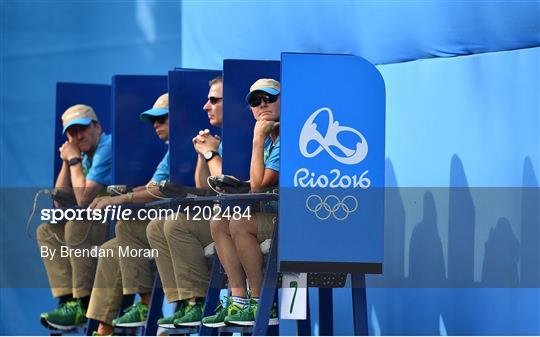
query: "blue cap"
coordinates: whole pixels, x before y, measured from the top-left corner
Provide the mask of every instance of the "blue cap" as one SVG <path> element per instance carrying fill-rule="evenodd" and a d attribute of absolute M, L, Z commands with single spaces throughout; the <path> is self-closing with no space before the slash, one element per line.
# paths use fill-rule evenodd
<path fill-rule="evenodd" d="M 92 121 L 92 119 L 86 118 L 79 118 L 81 119 L 77 119 L 73 120 L 64 126 L 62 133 L 65 134 L 66 130 L 71 126 L 76 125 L 89 125 Z"/>

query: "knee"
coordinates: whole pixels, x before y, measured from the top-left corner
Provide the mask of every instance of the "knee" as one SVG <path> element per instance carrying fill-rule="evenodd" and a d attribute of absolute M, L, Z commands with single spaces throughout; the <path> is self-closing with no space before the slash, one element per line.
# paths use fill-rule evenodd
<path fill-rule="evenodd" d="M 80 222 L 79 224 L 75 221 L 68 221 L 65 225 L 65 241 L 70 245 L 78 245 L 82 242 L 80 242 L 84 237 L 87 231 L 86 226 L 81 226 Z"/>
<path fill-rule="evenodd" d="M 233 239 L 234 239 L 239 236 L 249 234 L 248 226 L 249 224 L 246 220 L 240 219 L 238 220 L 231 220 L 229 226 L 230 234 Z"/>
<path fill-rule="evenodd" d="M 121 220 L 117 221 L 115 228 L 115 232 L 117 236 L 124 234 L 128 229 L 128 228 L 129 225 L 127 221 L 126 221 Z"/>
<path fill-rule="evenodd" d="M 50 228 L 51 224 L 47 223 L 42 223 L 44 224 L 39 225 L 36 231 L 36 237 L 38 241 L 43 242 L 41 241 L 46 241 L 49 239 L 50 235 Z"/>
<path fill-rule="evenodd" d="M 225 220 L 212 220 L 210 223 L 211 236 L 215 242 L 225 235 L 230 236 L 229 227 L 229 221 Z"/>
<path fill-rule="evenodd" d="M 160 220 L 152 220 L 148 225 L 146 229 L 146 232 L 147 238 L 150 242 L 158 240 L 161 235 L 160 234 L 160 229 L 162 221 Z"/>
<path fill-rule="evenodd" d="M 117 238 L 110 239 L 112 240 L 107 241 L 100 246 L 100 249 L 106 250 L 111 249 L 116 250 L 118 245 L 116 239 Z"/>
<path fill-rule="evenodd" d="M 185 229 L 184 222 L 181 218 L 177 220 L 168 220 L 164 222 L 163 229 L 164 235 L 166 238 L 170 238 L 174 236 L 174 232 L 182 231 Z"/>

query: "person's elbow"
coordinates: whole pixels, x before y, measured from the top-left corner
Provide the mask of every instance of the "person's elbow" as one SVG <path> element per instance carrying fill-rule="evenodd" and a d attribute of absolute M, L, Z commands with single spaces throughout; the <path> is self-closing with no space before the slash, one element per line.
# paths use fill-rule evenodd
<path fill-rule="evenodd" d="M 104 187 L 105 186 L 97 182 L 91 180 L 87 180 L 86 186 L 83 188 L 80 194 L 76 193 L 75 192 L 76 196 L 77 205 L 81 207 L 85 207 L 89 205 L 98 194 Z"/>
<path fill-rule="evenodd" d="M 250 183 L 250 188 L 251 192 L 258 193 L 256 192 L 260 192 L 265 189 L 261 183 L 256 183 L 252 181 Z"/>
<path fill-rule="evenodd" d="M 275 187 L 278 185 L 279 176 L 278 172 L 271 169 L 266 169 L 264 175 L 261 179 L 250 179 L 250 185 L 251 191 L 256 193 L 264 191 L 270 188 Z"/>
<path fill-rule="evenodd" d="M 77 205 L 81 207 L 87 207 L 92 202 L 96 195 L 95 194 L 91 195 L 83 194 L 81 197 L 77 198 Z"/>
<path fill-rule="evenodd" d="M 79 197 L 81 198 L 76 198 L 77 200 L 77 206 L 81 207 L 85 207 L 89 205 L 91 203 L 91 199 L 84 197 Z"/>

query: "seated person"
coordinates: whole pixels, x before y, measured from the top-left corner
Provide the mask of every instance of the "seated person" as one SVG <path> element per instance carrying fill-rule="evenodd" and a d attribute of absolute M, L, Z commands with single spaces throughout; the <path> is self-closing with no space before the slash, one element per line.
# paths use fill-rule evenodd
<path fill-rule="evenodd" d="M 276 213 L 254 213 L 251 219 L 245 218 L 238 220 L 213 220 L 210 224 L 212 237 L 215 243 L 218 256 L 228 277 L 231 294 L 227 305 L 219 306 L 215 315 L 203 318 L 203 324 L 210 327 L 219 327 L 228 324 L 244 326 L 249 326 L 254 324 L 263 277 L 262 266 L 263 260 L 259 245 L 264 240 L 272 238 L 275 224 Z M 250 184 L 252 192 L 259 192 L 270 187 L 278 186 L 280 141 L 279 134 L 280 104 L 279 94 L 280 90 L 280 83 L 272 79 L 259 79 L 251 87 L 246 99 L 256 120 L 254 130 L 251 163 L 250 168 Z M 271 313 L 269 324 L 273 325 L 278 324 L 277 311 L 274 306 Z M 246 277 L 250 287 L 249 298 L 246 283 Z"/>
<path fill-rule="evenodd" d="M 53 311 L 41 314 L 40 318 L 42 325 L 57 328 L 70 329 L 85 322 L 84 313 L 88 304 L 96 267 L 96 260 L 92 258 L 72 256 L 68 257 L 60 257 L 61 246 L 85 250 L 90 250 L 92 246 L 102 244 L 108 237 L 108 225 L 97 221 L 74 220 L 56 224 L 44 223 L 37 228 L 37 238 L 40 248 L 46 246 L 48 251 L 57 252 L 54 258 L 42 257 L 46 269 L 53 296 L 59 299 L 59 306 Z M 112 180 L 112 153 L 111 136 L 104 133 L 93 108 L 82 104 L 77 104 L 67 109 L 62 116 L 63 132 L 69 138 L 59 149 L 62 166 L 55 184 L 57 189 L 73 193 L 78 206 L 87 206 L 105 186 L 110 185 Z M 55 207 L 70 205 L 61 205 L 55 201 Z"/>
<path fill-rule="evenodd" d="M 147 234 L 151 247 L 158 250 L 156 261 L 167 303 L 176 303 L 176 309 L 173 315 L 158 320 L 158 326 L 166 328 L 187 327 L 200 325 L 209 279 L 209 272 L 204 253 L 204 247 L 212 242 L 209 221 L 200 220 L 196 221 L 187 219 L 184 213 L 177 213 L 177 219 L 171 219 L 164 221 L 153 221 L 148 225 Z M 197 188 L 208 188 L 207 179 L 210 175 L 221 175 L 221 139 L 217 136 L 212 136 L 206 128 L 201 131 L 192 139 L 195 151 L 198 155 L 195 171 L 195 184 Z M 218 77 L 210 81 L 208 99 L 203 108 L 207 114 L 211 125 L 220 128 L 222 124 L 222 78 Z"/>
<path fill-rule="evenodd" d="M 133 257 L 119 256 L 119 248 L 150 249 L 146 236 L 146 227 L 149 221 L 138 219 L 126 221 L 119 220 L 116 224 L 116 237 L 106 242 L 100 248 L 104 250 L 110 249 L 112 256 L 99 258 L 94 284 L 87 313 L 87 317 L 100 321 L 98 328 L 97 335 L 110 335 L 113 331 L 113 326 L 126 327 L 132 327 L 143 326 L 146 322 L 147 315 L 153 287 L 154 276 L 148 259 L 143 256 Z M 128 203 L 144 203 L 158 199 L 155 195 L 162 196 L 158 189 L 158 182 L 169 180 L 169 152 L 168 149 L 147 185 L 134 188 L 132 192 L 121 195 L 96 198 L 89 208 L 103 208 L 109 205 L 118 205 Z M 169 135 L 169 127 L 168 116 L 169 112 L 168 95 L 167 92 L 158 98 L 152 109 L 144 112 L 140 115 L 141 120 L 149 122 L 153 127 L 160 140 L 168 143 Z M 123 295 L 131 295 L 139 293 L 140 301 L 127 309 L 121 317 L 116 318 L 122 302 Z"/>

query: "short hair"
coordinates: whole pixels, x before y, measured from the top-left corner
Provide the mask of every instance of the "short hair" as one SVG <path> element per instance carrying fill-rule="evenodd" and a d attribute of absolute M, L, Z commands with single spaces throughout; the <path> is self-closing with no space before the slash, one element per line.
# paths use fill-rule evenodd
<path fill-rule="evenodd" d="M 222 76 L 218 76 L 209 81 L 209 86 L 211 87 L 216 84 L 221 83 L 223 83 L 223 78 Z"/>

